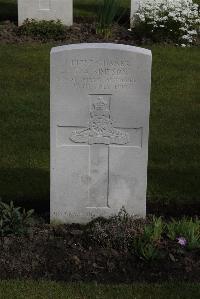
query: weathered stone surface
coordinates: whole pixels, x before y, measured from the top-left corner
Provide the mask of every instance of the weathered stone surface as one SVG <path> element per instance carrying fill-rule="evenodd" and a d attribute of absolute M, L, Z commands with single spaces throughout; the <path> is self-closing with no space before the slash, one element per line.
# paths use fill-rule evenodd
<path fill-rule="evenodd" d="M 61 20 L 63 24 L 68 25 L 68 26 L 72 25 L 73 19 L 73 0 L 18 0 L 18 25 L 21 25 L 27 18 L 29 19 L 44 20 Z"/>
<path fill-rule="evenodd" d="M 102 216 L 106 217 L 118 213 L 122 206 L 131 214 L 145 217 L 146 209 L 146 197 L 149 123 L 151 70 L 151 51 L 144 49 L 130 46 L 111 44 L 78 44 L 53 48 L 51 52 L 51 220 L 63 221 L 68 223 L 75 222 L 84 223 L 95 217 Z"/>

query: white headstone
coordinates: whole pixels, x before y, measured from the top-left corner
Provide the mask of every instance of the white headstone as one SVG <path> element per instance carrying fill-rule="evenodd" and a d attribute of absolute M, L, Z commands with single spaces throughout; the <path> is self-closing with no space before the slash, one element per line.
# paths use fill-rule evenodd
<path fill-rule="evenodd" d="M 151 70 L 151 51 L 144 49 L 125 45 L 109 44 L 77 44 L 53 48 L 51 52 L 51 220 L 58 220 L 68 223 L 85 223 L 98 216 L 107 217 L 118 213 L 123 206 L 128 213 L 144 217 L 146 213 L 146 197 L 149 123 Z"/>
<path fill-rule="evenodd" d="M 131 25 L 133 22 L 135 14 L 138 10 L 139 8 L 139 4 L 140 0 L 131 0 Z"/>
<path fill-rule="evenodd" d="M 44 20 L 61 20 L 63 24 L 70 26 L 73 22 L 73 0 L 18 0 L 18 25 L 22 25 L 23 22 L 28 18 L 29 19 Z"/>

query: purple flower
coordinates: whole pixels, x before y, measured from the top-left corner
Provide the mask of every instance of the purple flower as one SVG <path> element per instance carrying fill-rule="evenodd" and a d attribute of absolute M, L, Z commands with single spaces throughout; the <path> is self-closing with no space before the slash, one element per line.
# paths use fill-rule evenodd
<path fill-rule="evenodd" d="M 183 237 L 179 237 L 177 238 L 178 244 L 180 244 L 182 246 L 186 246 L 187 242 L 187 240 Z"/>

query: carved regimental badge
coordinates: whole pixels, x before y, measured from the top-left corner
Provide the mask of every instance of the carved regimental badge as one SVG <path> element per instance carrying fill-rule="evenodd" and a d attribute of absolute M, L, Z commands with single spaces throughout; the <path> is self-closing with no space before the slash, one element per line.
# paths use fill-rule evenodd
<path fill-rule="evenodd" d="M 98 96 L 96 102 L 92 104 L 92 107 L 90 113 L 89 127 L 80 129 L 72 132 L 70 138 L 73 142 L 77 143 L 100 144 L 117 144 L 121 145 L 129 143 L 129 134 L 119 129 L 113 127 L 113 121 L 111 118 L 111 114 L 109 105 L 102 96 Z"/>

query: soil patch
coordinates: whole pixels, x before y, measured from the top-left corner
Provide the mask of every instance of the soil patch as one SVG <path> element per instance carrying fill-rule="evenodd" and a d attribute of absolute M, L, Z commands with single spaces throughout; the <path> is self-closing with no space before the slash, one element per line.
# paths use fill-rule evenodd
<path fill-rule="evenodd" d="M 148 40 L 137 39 L 133 36 L 132 32 L 128 31 L 128 29 L 122 26 L 117 25 L 113 25 L 112 30 L 112 35 L 108 38 L 104 38 L 104 36 L 96 33 L 96 24 L 93 22 L 85 23 L 87 22 L 78 23 L 74 23 L 73 26 L 66 27 L 66 31 L 65 38 L 60 41 L 50 40 L 43 40 L 40 38 L 35 37 L 35 38 L 23 35 L 19 35 L 19 31 L 17 26 L 9 21 L 4 21 L 0 26 L 0 43 L 13 43 L 18 44 L 26 42 L 52 42 L 57 45 L 62 44 L 86 43 L 110 42 L 127 44 L 132 45 L 140 44 L 145 43 L 147 44 Z"/>
<path fill-rule="evenodd" d="M 93 230 L 94 223 L 85 226 L 75 225 L 61 225 L 57 226 L 43 225 L 38 225 L 33 228 L 29 235 L 20 237 L 14 236 L 5 237 L 0 239 L 0 279 L 50 279 L 60 281 L 82 281 L 87 282 L 94 281 L 104 283 L 108 283 L 112 282 L 116 283 L 123 282 L 127 283 L 134 282 L 160 282 L 174 280 L 174 279 L 195 282 L 200 282 L 200 250 L 193 251 L 181 250 L 179 245 L 169 240 L 162 240 L 160 246 L 167 253 L 164 259 L 151 262 L 146 262 L 138 258 L 134 253 L 133 247 L 131 243 L 127 247 L 123 244 L 114 239 L 114 246 L 107 245 L 110 242 L 104 242 L 97 237 L 99 232 Z M 143 223 L 137 220 L 135 225 L 135 229 L 131 232 L 134 237 L 140 230 Z"/>

